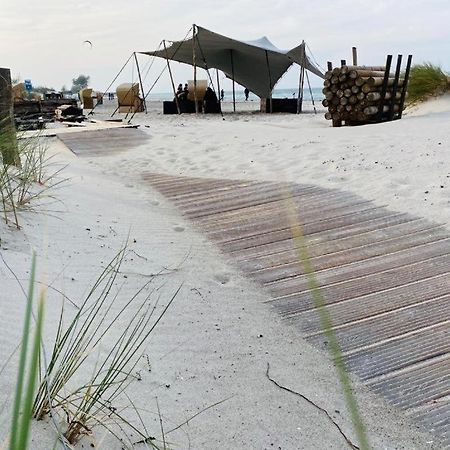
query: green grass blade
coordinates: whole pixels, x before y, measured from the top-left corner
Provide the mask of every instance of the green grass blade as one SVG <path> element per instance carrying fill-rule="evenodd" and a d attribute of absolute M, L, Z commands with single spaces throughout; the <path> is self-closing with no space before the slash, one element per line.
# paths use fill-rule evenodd
<path fill-rule="evenodd" d="M 39 298 L 35 332 L 34 334 L 33 345 L 26 389 L 23 401 L 23 409 L 21 418 L 19 439 L 18 440 L 18 450 L 27 449 L 27 444 L 32 414 L 32 409 L 34 394 L 37 377 L 39 356 L 40 356 L 40 348 L 43 322 L 44 304 L 44 292 L 42 291 Z"/>
<path fill-rule="evenodd" d="M 17 447 L 18 432 L 20 431 L 19 426 L 19 419 L 23 387 L 25 375 L 25 369 L 28 347 L 28 337 L 30 329 L 31 314 L 36 267 L 36 256 L 33 251 L 31 269 L 24 320 L 22 339 L 22 346 L 19 359 L 19 364 L 17 380 L 16 384 L 15 397 L 12 416 L 12 421 L 10 441 L 10 449 L 15 450 Z"/>

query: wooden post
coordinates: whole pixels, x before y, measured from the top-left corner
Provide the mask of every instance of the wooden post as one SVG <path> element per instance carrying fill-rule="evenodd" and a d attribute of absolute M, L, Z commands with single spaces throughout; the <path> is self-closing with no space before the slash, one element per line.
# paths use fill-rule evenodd
<path fill-rule="evenodd" d="M 14 119 L 12 89 L 10 69 L 4 68 L 0 68 L 0 151 L 2 158 L 3 165 L 13 165 L 20 166 L 20 159 L 18 149 Z"/>
<path fill-rule="evenodd" d="M 328 61 L 327 63 L 327 67 L 328 71 L 334 70 L 333 69 L 332 62 Z"/>
<path fill-rule="evenodd" d="M 195 113 L 198 114 L 197 90 L 197 71 L 196 60 L 195 43 L 196 41 L 195 36 L 195 23 L 193 26 L 193 58 L 194 78 L 194 95 L 195 109 Z"/>
<path fill-rule="evenodd" d="M 406 99 L 407 86 L 409 78 L 410 71 L 412 60 L 412 55 L 408 55 L 407 65 L 405 71 L 404 80 L 402 88 L 401 97 L 399 106 L 399 110 L 398 119 L 401 119 L 404 105 L 405 97 Z"/>
<path fill-rule="evenodd" d="M 355 66 L 359 65 L 357 63 L 357 49 L 356 47 L 352 47 L 352 62 L 354 66 Z"/>
<path fill-rule="evenodd" d="M 391 97 L 389 107 L 388 120 L 393 120 L 395 112 L 394 108 L 396 100 L 397 88 L 398 90 L 398 85 L 400 74 L 402 59 L 402 55 L 398 55 L 395 76 L 394 81 L 391 92 Z"/>
<path fill-rule="evenodd" d="M 301 113 L 302 112 L 303 92 L 304 70 L 305 70 L 303 65 L 300 66 L 299 81 L 298 97 L 297 104 L 297 114 Z"/>
<path fill-rule="evenodd" d="M 141 75 L 140 69 L 137 57 L 136 52 L 134 52 L 134 56 L 136 64 L 138 76 L 142 92 L 143 100 L 143 104 L 146 115 L 147 113 L 147 109 L 145 97 L 145 94 L 142 80 Z"/>
<path fill-rule="evenodd" d="M 170 77 L 174 95 L 174 97 L 178 113 L 179 114 L 181 114 L 181 111 L 178 98 L 177 95 L 173 78 L 172 73 L 169 62 L 168 54 L 166 46 L 165 40 L 163 40 L 163 44 L 165 51 L 166 56 L 166 60 Z"/>
<path fill-rule="evenodd" d="M 346 60 L 342 59 L 341 62 L 341 66 L 345 66 L 346 64 Z"/>
<path fill-rule="evenodd" d="M 220 109 L 221 107 L 221 93 L 219 77 L 219 72 L 217 68 L 216 70 L 217 87 L 218 91 L 218 98 Z"/>
<path fill-rule="evenodd" d="M 389 79 L 390 71 L 392 60 L 392 55 L 388 55 L 387 58 L 386 63 L 386 67 L 382 85 L 379 103 L 379 108 L 378 113 L 376 119 L 377 122 L 381 122 L 384 110 L 384 105 L 386 94 Z"/>
<path fill-rule="evenodd" d="M 234 73 L 234 69 L 233 52 L 231 48 L 230 51 L 231 62 L 232 76 L 232 83 L 233 101 L 233 111 L 236 112 L 235 92 L 235 84 Z"/>
<path fill-rule="evenodd" d="M 272 84 L 270 67 L 269 62 L 268 51 L 266 50 L 265 49 L 266 61 L 267 66 L 268 70 L 269 84 L 270 93 L 269 100 L 269 111 L 271 114 L 273 110 L 272 107 Z"/>

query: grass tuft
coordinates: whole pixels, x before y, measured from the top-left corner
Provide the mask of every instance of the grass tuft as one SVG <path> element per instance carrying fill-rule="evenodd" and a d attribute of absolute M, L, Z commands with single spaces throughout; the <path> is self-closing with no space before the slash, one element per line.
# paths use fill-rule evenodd
<path fill-rule="evenodd" d="M 166 312 L 182 287 L 176 291 L 166 304 L 157 312 L 158 302 L 151 299 L 153 293 L 149 286 L 152 280 L 148 281 L 122 306 L 116 308 L 115 303 L 119 294 L 115 289 L 118 274 L 126 251 L 126 246 L 115 256 L 103 271 L 69 323 L 64 325 L 64 304 L 62 308 L 52 351 L 40 374 L 39 388 L 33 404 L 33 416 L 39 420 L 50 414 L 58 414 L 65 419 L 67 426 L 64 437 L 69 444 L 75 444 L 83 435 L 90 434 L 93 426 L 102 425 L 114 435 L 111 423 L 120 428 L 124 423 L 154 448 L 158 448 L 144 430 L 140 430 L 124 417 L 116 402 L 135 378 L 133 374 L 147 340 Z M 113 343 L 99 355 L 97 350 L 103 346 L 104 338 L 111 334 L 115 335 Z M 128 315 L 126 320 L 120 320 L 126 310 Z M 84 379 L 81 383 L 74 380 L 76 374 L 78 379 Z M 86 368 L 94 366 L 93 371 Z"/>
<path fill-rule="evenodd" d="M 441 95 L 449 90 L 450 90 L 449 79 L 448 75 L 441 68 L 430 63 L 411 66 L 410 76 L 408 86 L 408 103 L 414 103 L 425 100 L 431 97 Z"/>
<path fill-rule="evenodd" d="M 19 164 L 12 164 L 0 154 L 0 211 L 6 223 L 12 222 L 18 229 L 20 227 L 18 215 L 18 211 L 25 210 L 34 212 L 45 207 L 49 200 L 54 200 L 53 196 L 49 195 L 49 191 L 53 190 L 66 180 L 57 178 L 63 168 L 57 169 L 53 167 L 52 158 L 47 156 L 47 148 L 38 136 L 20 140 L 18 146 Z M 0 146 L 6 147 L 12 145 L 8 134 L 0 133 Z"/>

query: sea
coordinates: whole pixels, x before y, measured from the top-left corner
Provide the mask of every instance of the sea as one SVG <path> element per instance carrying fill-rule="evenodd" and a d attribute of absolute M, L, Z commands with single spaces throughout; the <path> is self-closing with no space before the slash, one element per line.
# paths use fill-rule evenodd
<path fill-rule="evenodd" d="M 304 89 L 303 94 L 303 98 L 305 102 L 311 102 L 311 92 L 315 103 L 320 103 L 324 97 L 323 98 L 322 87 L 312 87 L 310 93 L 309 89 Z M 273 91 L 273 98 L 298 98 L 298 88 L 285 88 L 279 89 L 275 88 Z M 173 93 L 156 93 L 151 92 L 148 96 L 147 99 L 155 101 L 164 101 L 173 99 Z M 237 89 L 235 93 L 236 101 L 245 101 L 244 89 Z M 224 91 L 224 101 L 232 101 L 233 97 L 232 91 Z M 250 92 L 249 100 L 259 101 L 259 97 Z"/>

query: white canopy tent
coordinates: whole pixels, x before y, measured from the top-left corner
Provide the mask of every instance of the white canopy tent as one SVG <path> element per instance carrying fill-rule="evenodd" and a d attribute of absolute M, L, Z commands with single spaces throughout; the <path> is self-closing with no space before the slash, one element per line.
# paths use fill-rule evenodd
<path fill-rule="evenodd" d="M 215 68 L 222 71 L 229 78 L 247 88 L 255 94 L 262 98 L 271 98 L 273 88 L 289 67 L 295 63 L 299 65 L 302 71 L 307 70 L 320 77 L 324 77 L 322 72 L 306 55 L 304 42 L 290 50 L 281 50 L 274 46 L 266 37 L 253 41 L 239 41 L 216 33 L 194 24 L 191 38 L 180 41 L 171 41 L 169 46 L 164 45 L 164 49 L 153 51 L 138 52 L 144 54 L 180 62 L 205 69 Z"/>

